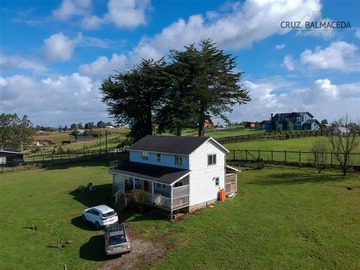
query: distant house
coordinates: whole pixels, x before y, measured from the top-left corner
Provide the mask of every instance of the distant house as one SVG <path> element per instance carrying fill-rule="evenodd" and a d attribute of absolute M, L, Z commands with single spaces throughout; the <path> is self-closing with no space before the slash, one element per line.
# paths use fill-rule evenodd
<path fill-rule="evenodd" d="M 293 112 L 289 113 L 278 113 L 274 115 L 272 113 L 270 120 L 265 120 L 259 123 L 262 130 L 274 130 L 278 129 L 285 130 L 300 130 L 304 129 L 315 130 L 319 129 L 320 123 L 315 119 L 313 115 L 308 112 Z"/>
<path fill-rule="evenodd" d="M 254 122 L 244 122 L 242 123 L 245 128 L 255 129 L 256 127 L 256 123 Z"/>
<path fill-rule="evenodd" d="M 310 119 L 306 121 L 302 124 L 303 129 L 306 130 L 318 130 L 320 127 L 320 123 L 315 119 Z"/>
<path fill-rule="evenodd" d="M 219 199 L 225 199 L 225 194 L 231 194 L 237 192 L 237 169 L 226 165 L 225 156 L 229 151 L 212 138 L 207 137 L 175 136 L 153 136 L 149 135 L 129 147 L 130 157 L 129 161 L 109 170 L 112 175 L 113 191 L 117 202 L 125 201 L 124 192 L 144 190 L 148 195 L 147 205 L 158 211 L 166 214 L 172 217 L 175 212 L 192 212 L 200 208 L 206 207 Z"/>
<path fill-rule="evenodd" d="M 36 146 L 43 146 L 54 145 L 54 142 L 48 139 L 40 139 L 42 140 L 37 140 L 33 141 L 33 145 Z"/>
<path fill-rule="evenodd" d="M 350 129 L 346 128 L 348 127 L 336 126 L 338 127 L 334 127 L 333 132 L 334 135 L 342 136 L 344 135 L 348 135 L 350 133 Z"/>

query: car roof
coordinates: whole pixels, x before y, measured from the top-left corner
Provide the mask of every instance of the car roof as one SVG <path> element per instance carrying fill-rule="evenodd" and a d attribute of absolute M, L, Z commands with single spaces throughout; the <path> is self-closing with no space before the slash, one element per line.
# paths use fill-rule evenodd
<path fill-rule="evenodd" d="M 115 210 L 110 207 L 106 205 L 97 205 L 99 206 L 95 206 L 91 208 L 96 209 L 99 211 L 103 213 L 106 213 L 114 211 Z"/>

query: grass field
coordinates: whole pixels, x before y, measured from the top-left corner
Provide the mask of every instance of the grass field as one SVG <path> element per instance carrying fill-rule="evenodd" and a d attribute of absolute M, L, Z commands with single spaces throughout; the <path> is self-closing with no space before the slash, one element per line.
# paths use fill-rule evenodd
<path fill-rule="evenodd" d="M 264 170 L 254 170 L 246 167 L 239 175 L 238 194 L 234 199 L 230 199 L 185 217 L 182 221 L 169 222 L 146 214 L 142 215 L 119 211 L 120 218 L 126 220 L 130 228 L 140 233 L 145 240 L 157 242 L 169 250 L 160 262 L 149 262 L 149 268 L 156 269 L 360 269 L 360 260 L 358 253 L 360 246 L 360 174 L 350 174 L 343 178 L 338 171 L 327 171 L 318 175 L 314 169 L 278 166 L 266 166 Z M 83 208 L 100 203 L 110 203 L 111 177 L 107 172 L 108 162 L 79 163 L 72 167 L 55 167 L 51 169 L 36 169 L 20 172 L 0 174 L 0 237 L 1 241 L 0 262 L 0 269 L 62 269 L 65 263 L 69 269 L 96 269 L 105 258 L 102 254 L 102 241 L 91 241 L 96 238 L 97 233 L 92 227 L 82 224 L 79 214 Z M 79 192 L 76 188 L 91 181 L 97 189 L 95 193 Z M 71 244 L 61 248 L 56 247 L 58 237 L 63 241 L 71 240 Z M 38 230 L 31 230 L 32 222 L 36 224 Z"/>

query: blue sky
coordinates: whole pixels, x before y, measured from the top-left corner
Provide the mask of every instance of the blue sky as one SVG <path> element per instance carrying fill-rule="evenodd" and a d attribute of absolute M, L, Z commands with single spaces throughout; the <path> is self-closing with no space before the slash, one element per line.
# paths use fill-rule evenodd
<path fill-rule="evenodd" d="M 248 104 L 234 107 L 229 119 L 234 122 L 247 121 L 261 121 L 269 118 L 271 113 L 280 113 L 298 111 L 309 111 L 320 121 L 326 119 L 331 122 L 347 115 L 354 121 L 360 121 L 360 1 L 354 0 L 337 1 L 333 0 L 251 0 L 245 1 L 183 0 L 55 0 L 1 0 L 0 5 L 1 18 L 0 41 L 0 113 L 16 113 L 20 116 L 26 114 L 35 125 L 58 127 L 83 122 L 111 121 L 101 100 L 100 86 L 102 81 L 117 71 L 123 71 L 139 63 L 140 59 L 167 57 L 171 49 L 182 49 L 187 45 L 209 38 L 213 40 L 220 49 L 237 57 L 237 70 L 245 72 L 241 82 L 250 92 L 251 100 Z M 313 24 L 312 29 L 305 25 Z"/>

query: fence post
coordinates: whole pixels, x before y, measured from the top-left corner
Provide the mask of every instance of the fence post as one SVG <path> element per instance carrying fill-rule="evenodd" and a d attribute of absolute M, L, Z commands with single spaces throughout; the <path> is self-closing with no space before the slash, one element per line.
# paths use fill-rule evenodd
<path fill-rule="evenodd" d="M 246 156 L 246 161 L 248 161 L 247 155 L 248 153 L 247 149 L 245 150 Z"/>
<path fill-rule="evenodd" d="M 301 151 L 299 149 L 299 162 L 301 162 Z"/>
<path fill-rule="evenodd" d="M 333 157 L 332 150 L 330 154 L 331 156 L 331 166 L 333 166 Z"/>
<path fill-rule="evenodd" d="M 286 150 L 284 152 L 285 162 L 286 164 L 287 160 Z"/>
<path fill-rule="evenodd" d="M 273 150 L 271 150 L 271 160 L 273 163 Z"/>

